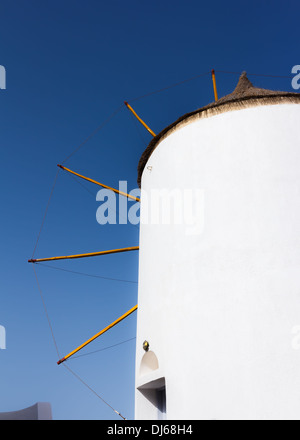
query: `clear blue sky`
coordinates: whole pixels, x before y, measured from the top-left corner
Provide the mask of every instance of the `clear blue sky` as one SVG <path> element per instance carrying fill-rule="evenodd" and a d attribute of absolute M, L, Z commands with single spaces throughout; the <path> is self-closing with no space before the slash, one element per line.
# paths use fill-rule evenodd
<path fill-rule="evenodd" d="M 289 76 L 293 65 L 299 64 L 299 2 L 295 0 L 275 1 L 255 0 L 251 2 L 229 1 L 202 2 L 198 0 L 128 1 L 75 0 L 69 1 L 3 0 L 0 7 L 0 65 L 6 66 L 7 90 L 0 90 L 1 192 L 1 244 L 0 325 L 5 326 L 7 334 L 7 350 L 0 350 L 0 411 L 17 410 L 40 401 L 51 402 L 54 419 L 120 419 L 110 409 L 62 366 L 56 366 L 57 356 L 31 265 L 26 262 L 31 256 L 58 165 L 104 120 L 123 102 L 214 69 L 228 71 Z M 37 266 L 37 272 L 60 353 L 64 355 L 136 304 L 137 300 L 137 284 L 90 278 Z M 60 172 L 36 254 L 40 257 L 87 252 L 139 245 L 139 229 L 131 225 L 101 226 L 96 222 L 96 187 L 85 183 L 91 194 L 64 172 Z M 112 186 L 118 186 L 119 180 L 128 180 L 129 190 L 136 187 L 138 159 L 152 137 L 142 128 L 137 125 L 126 107 L 65 164 L 72 169 Z M 134 418 L 134 398 L 135 340 L 113 348 L 69 361 L 68 365 L 102 397 L 129 419 Z M 214 100 L 211 81 L 208 75 L 179 86 L 134 102 L 133 107 L 157 133 L 180 116 Z M 138 281 L 138 252 L 89 259 L 55 263 L 56 267 L 109 277 Z M 135 314 L 85 349 L 85 353 L 101 349 L 135 337 L 137 319 Z M 292 91 L 290 79 L 250 76 L 251 81 L 261 87 Z M 218 93 L 222 96 L 232 91 L 239 75 L 217 73 Z"/>

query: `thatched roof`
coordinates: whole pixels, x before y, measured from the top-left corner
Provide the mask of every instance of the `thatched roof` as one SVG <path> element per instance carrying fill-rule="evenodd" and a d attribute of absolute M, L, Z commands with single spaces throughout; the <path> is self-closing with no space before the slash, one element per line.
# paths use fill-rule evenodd
<path fill-rule="evenodd" d="M 156 136 L 152 140 L 141 156 L 138 166 L 138 185 L 141 186 L 141 177 L 145 166 L 152 153 L 161 140 L 180 127 L 190 122 L 194 119 L 204 118 L 229 111 L 241 109 L 254 106 L 287 103 L 300 103 L 300 94 L 287 92 L 269 90 L 255 87 L 248 79 L 246 72 L 243 72 L 235 89 L 232 93 L 221 98 L 217 101 L 206 106 L 184 115 L 164 129 Z"/>

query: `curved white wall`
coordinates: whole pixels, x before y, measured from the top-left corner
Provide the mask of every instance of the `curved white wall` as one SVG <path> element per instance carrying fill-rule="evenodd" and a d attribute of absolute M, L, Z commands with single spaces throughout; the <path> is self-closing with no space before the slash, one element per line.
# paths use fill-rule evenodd
<path fill-rule="evenodd" d="M 136 386 L 147 388 L 148 384 L 165 376 L 168 419 L 300 419 L 300 348 L 295 339 L 300 330 L 300 104 L 267 105 L 230 112 L 194 121 L 173 132 L 160 143 L 149 159 L 142 176 L 142 189 L 148 197 L 152 189 L 198 189 L 203 197 L 199 234 L 190 234 L 186 225 L 141 225 L 140 246 L 139 300 L 136 371 Z M 158 358 L 159 369 L 140 377 L 140 366 L 144 352 L 142 347 L 145 340 L 149 341 L 151 349 Z M 136 390 L 136 419 L 156 418 L 156 411 L 141 391 Z M 145 208 L 142 195 L 142 215 Z"/>

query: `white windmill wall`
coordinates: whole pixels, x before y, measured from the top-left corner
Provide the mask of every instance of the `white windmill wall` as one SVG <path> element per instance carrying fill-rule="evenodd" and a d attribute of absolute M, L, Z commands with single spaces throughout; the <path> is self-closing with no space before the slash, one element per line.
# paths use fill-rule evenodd
<path fill-rule="evenodd" d="M 152 189 L 199 189 L 203 196 L 202 213 L 204 222 L 198 235 L 189 235 L 192 231 L 185 225 L 141 225 L 140 240 L 139 306 L 138 315 L 136 372 L 136 419 L 158 419 L 156 390 L 166 385 L 166 418 L 171 419 L 300 419 L 300 351 L 295 341 L 300 322 L 300 105 L 287 103 L 278 105 L 266 105 L 228 112 L 203 119 L 196 119 L 174 131 L 161 141 L 149 159 L 142 178 L 142 189 L 148 197 Z M 143 348 L 144 339 L 150 343 L 150 351 L 146 354 Z M 142 195 L 141 211 L 146 211 L 146 196 Z"/>

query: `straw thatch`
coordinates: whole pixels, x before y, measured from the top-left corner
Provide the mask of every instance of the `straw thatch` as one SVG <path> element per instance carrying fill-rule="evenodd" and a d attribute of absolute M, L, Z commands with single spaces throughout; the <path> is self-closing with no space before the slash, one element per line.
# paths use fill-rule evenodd
<path fill-rule="evenodd" d="M 274 105 L 284 103 L 296 103 L 300 104 L 300 94 L 280 91 L 273 91 L 256 87 L 251 83 L 247 77 L 246 72 L 243 72 L 235 89 L 232 93 L 221 98 L 217 101 L 190 113 L 184 115 L 176 121 L 168 126 L 152 139 L 148 146 L 141 156 L 138 166 L 138 185 L 141 186 L 141 177 L 146 164 L 152 153 L 159 143 L 163 139 L 179 128 L 195 119 L 205 118 L 226 112 L 236 110 L 262 105 Z"/>

